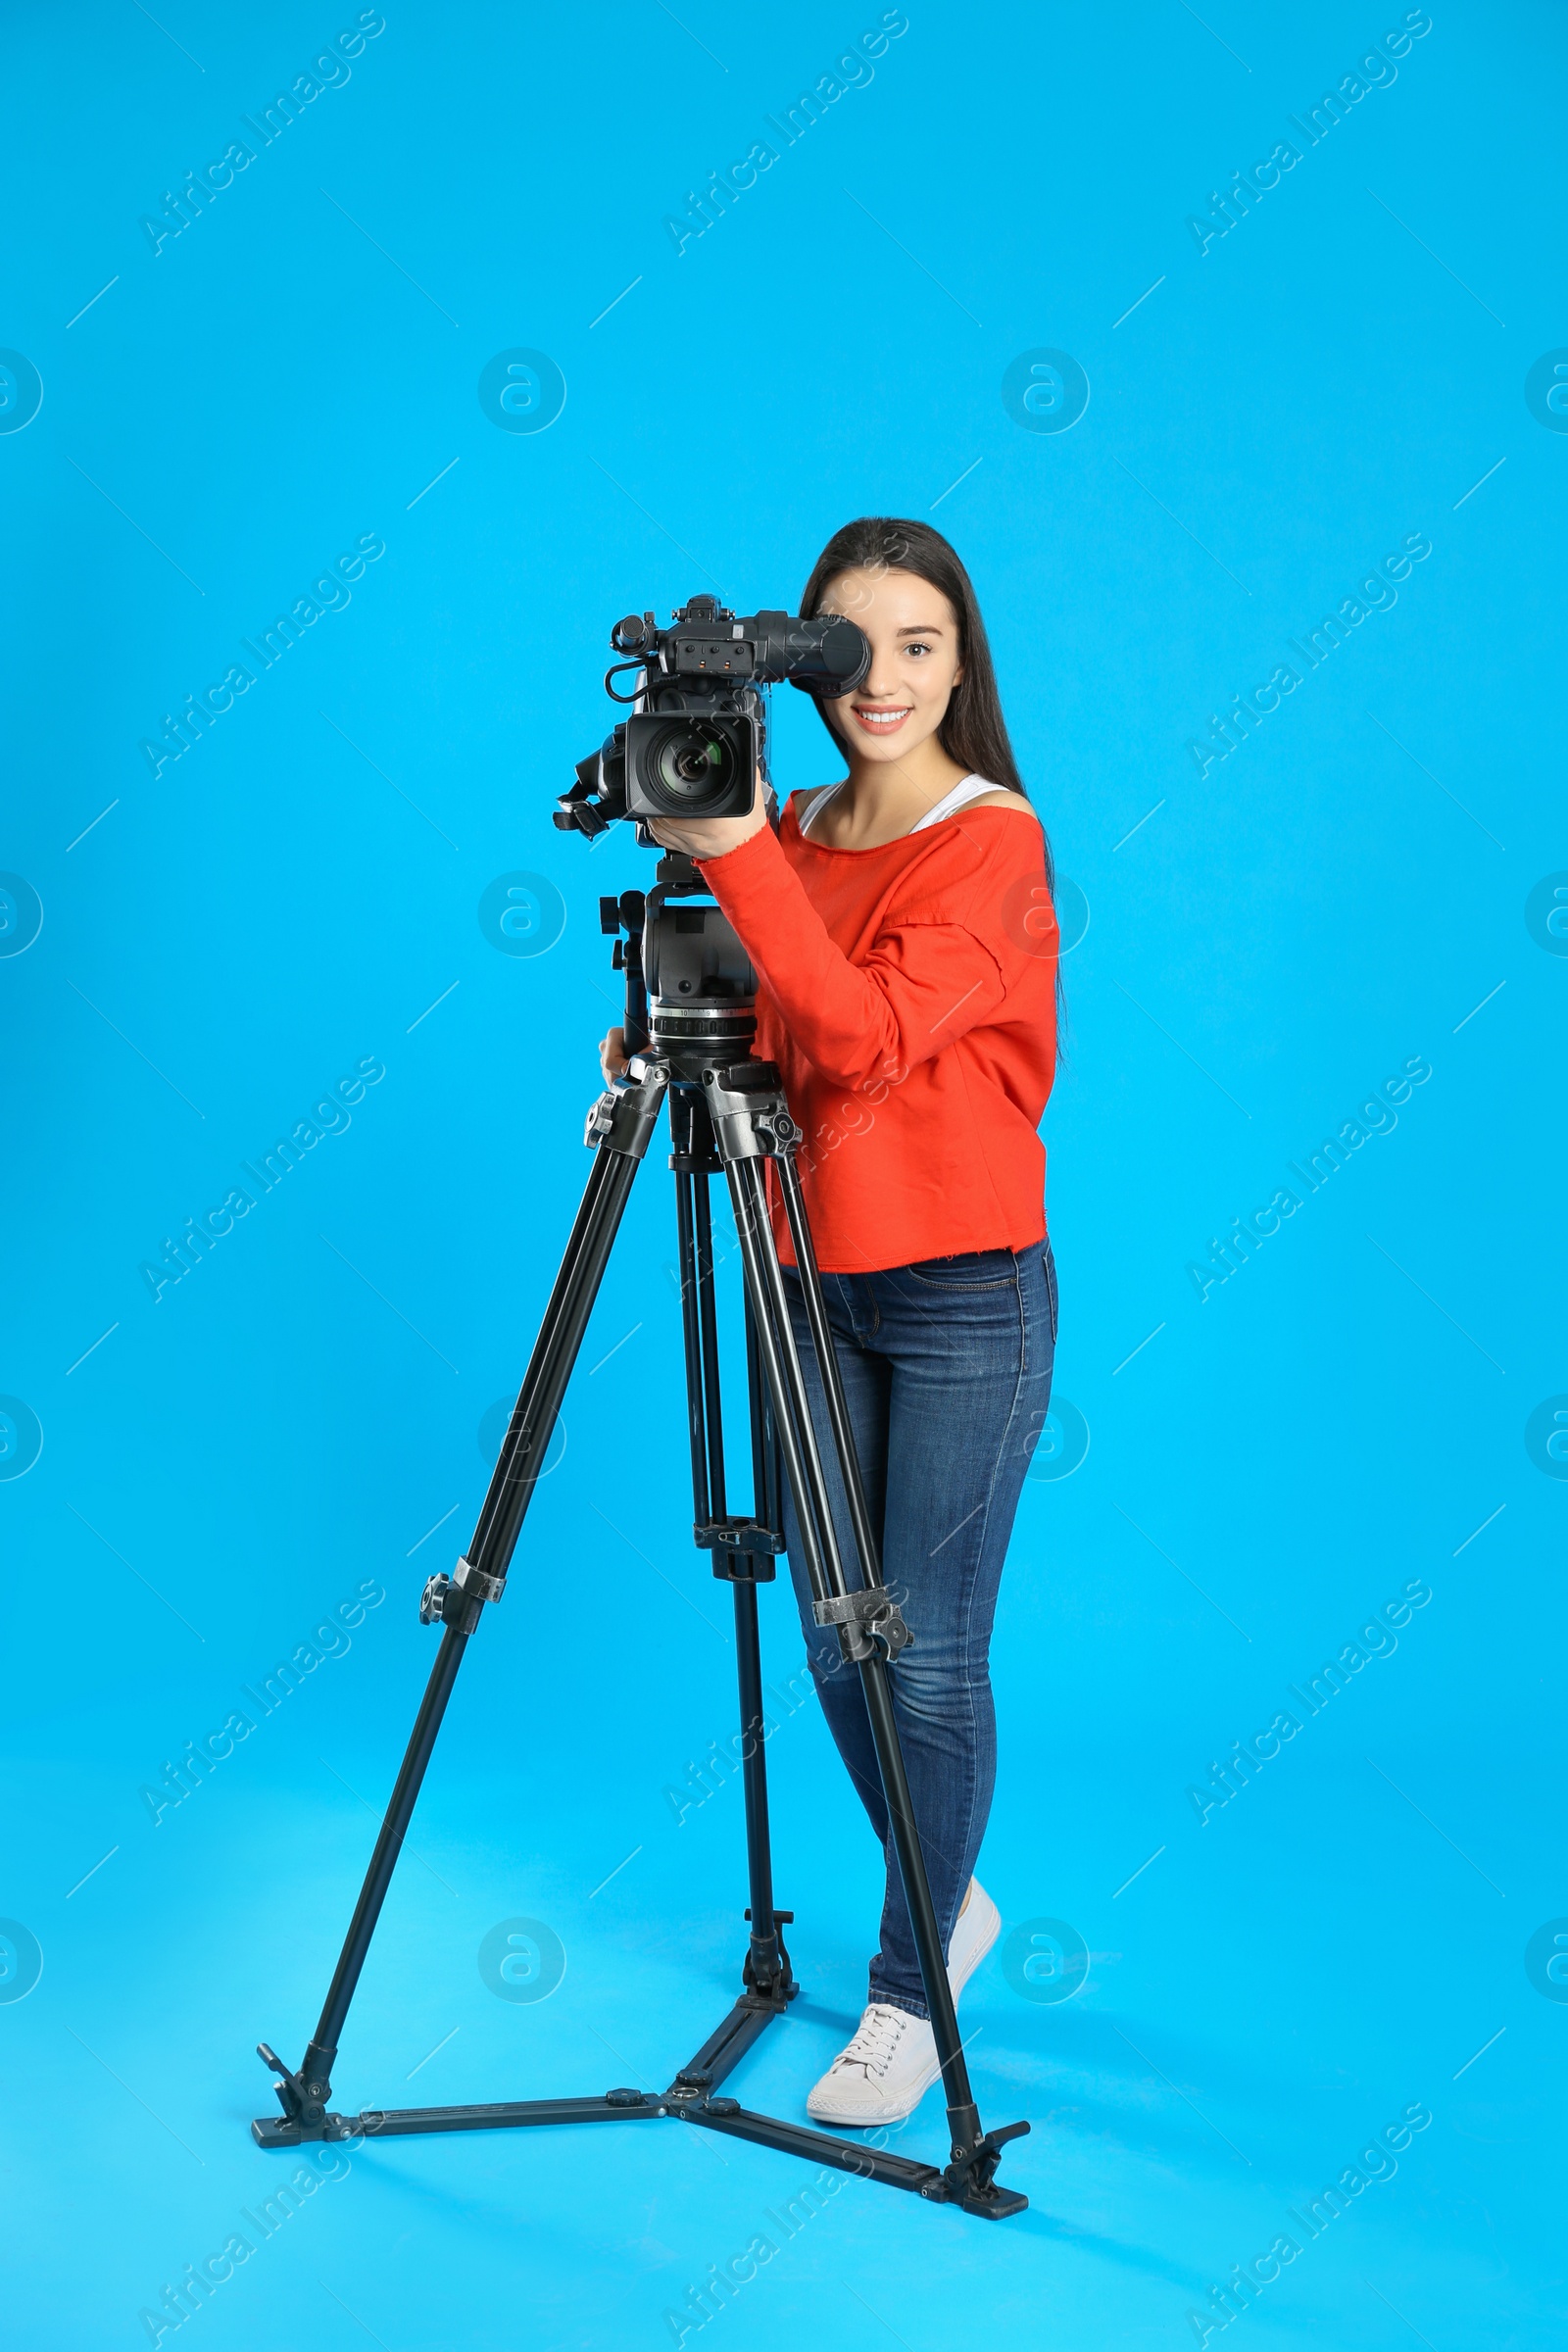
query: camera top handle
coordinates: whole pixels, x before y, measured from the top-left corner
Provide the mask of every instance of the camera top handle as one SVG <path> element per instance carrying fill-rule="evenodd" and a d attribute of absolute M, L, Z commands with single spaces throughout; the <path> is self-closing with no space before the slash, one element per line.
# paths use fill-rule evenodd
<path fill-rule="evenodd" d="M 676 612 L 668 629 L 659 629 L 653 612 L 625 616 L 612 631 L 612 647 L 630 660 L 615 665 L 606 678 L 635 662 L 644 665 L 648 686 L 674 679 L 747 680 L 759 686 L 787 682 L 823 699 L 837 699 L 862 682 L 870 665 L 870 648 L 856 622 L 834 613 L 809 620 L 774 611 L 740 618 L 707 595 L 695 597 Z"/>

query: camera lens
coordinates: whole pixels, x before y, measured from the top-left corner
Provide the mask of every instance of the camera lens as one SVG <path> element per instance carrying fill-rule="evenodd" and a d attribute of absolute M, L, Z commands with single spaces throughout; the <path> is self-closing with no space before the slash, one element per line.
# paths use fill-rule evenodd
<path fill-rule="evenodd" d="M 732 786 L 736 772 L 734 747 L 726 736 L 696 721 L 672 726 L 657 741 L 650 763 L 650 780 L 673 808 L 685 813 L 699 813 L 706 807 L 722 800 Z"/>

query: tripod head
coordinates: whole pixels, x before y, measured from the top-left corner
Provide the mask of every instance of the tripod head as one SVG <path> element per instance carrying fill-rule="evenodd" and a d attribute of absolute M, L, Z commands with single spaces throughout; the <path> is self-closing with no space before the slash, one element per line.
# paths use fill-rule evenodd
<path fill-rule="evenodd" d="M 694 861 L 682 853 L 667 852 L 660 860 L 652 892 L 629 891 L 600 900 L 602 931 L 616 938 L 612 966 L 624 974 L 626 991 L 624 1033 L 628 1054 L 653 1048 L 669 1056 L 677 1076 L 696 1075 L 718 1052 L 735 1060 L 749 1054 L 756 1032 L 755 999 L 758 979 L 746 951 L 717 904 L 692 904 L 710 897 Z"/>

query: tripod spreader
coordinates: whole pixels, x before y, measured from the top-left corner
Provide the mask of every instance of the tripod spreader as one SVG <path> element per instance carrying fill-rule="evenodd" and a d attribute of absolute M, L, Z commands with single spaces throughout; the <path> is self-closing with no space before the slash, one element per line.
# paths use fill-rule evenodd
<path fill-rule="evenodd" d="M 697 1547 L 714 1552 L 713 1575 L 729 1581 L 772 1581 L 775 1574 L 771 1559 L 785 1549 L 783 1535 L 752 1518 L 727 1517 L 694 1524 L 693 1539 Z"/>

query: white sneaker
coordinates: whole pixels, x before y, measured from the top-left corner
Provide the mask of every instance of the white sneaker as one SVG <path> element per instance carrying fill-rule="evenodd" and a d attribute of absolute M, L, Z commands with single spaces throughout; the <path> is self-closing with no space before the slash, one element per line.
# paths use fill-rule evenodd
<path fill-rule="evenodd" d="M 871 2003 L 864 2010 L 858 2032 L 809 2093 L 806 2109 L 813 2119 L 857 2128 L 898 2121 L 910 2114 L 941 2070 L 929 2022 L 889 2004 Z"/>
<path fill-rule="evenodd" d="M 971 1879 L 968 1895 L 955 1927 L 949 1947 L 948 1972 L 951 1988 L 956 2007 L 962 1988 L 996 1941 L 1002 1923 L 999 1909 L 976 1879 Z"/>
<path fill-rule="evenodd" d="M 900 2120 L 910 2114 L 941 2070 L 929 2022 L 887 2004 L 868 2004 L 856 2034 L 808 2096 L 808 2113 L 816 2120 L 862 2127 Z M 967 1981 L 995 1942 L 1002 1925 L 999 1909 L 976 1880 L 971 1880 L 969 1893 L 949 1944 L 948 1975 L 955 2004 Z"/>

